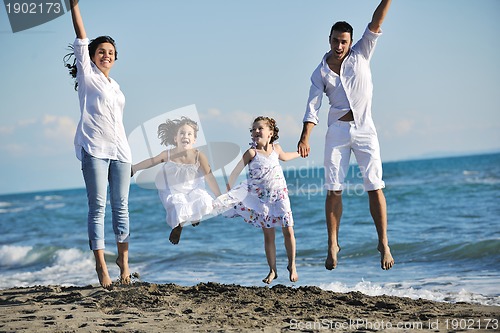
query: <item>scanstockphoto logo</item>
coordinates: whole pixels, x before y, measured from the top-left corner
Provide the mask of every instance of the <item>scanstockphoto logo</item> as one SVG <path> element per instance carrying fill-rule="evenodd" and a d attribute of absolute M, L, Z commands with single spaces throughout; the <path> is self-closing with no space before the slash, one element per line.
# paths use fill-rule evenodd
<path fill-rule="evenodd" d="M 18 1 L 4 0 L 4 5 L 10 24 L 13 33 L 14 33 L 30 29 L 48 22 L 63 15 L 71 10 L 70 0 L 50 1 L 31 0 L 27 1 Z"/>
<path fill-rule="evenodd" d="M 137 185 L 143 188 L 157 190 L 168 214 L 174 214 L 171 216 L 184 216 L 190 211 L 197 215 L 185 223 L 198 222 L 229 209 L 229 206 L 219 206 L 207 215 L 200 214 L 194 209 L 185 207 L 189 200 L 201 201 L 197 196 L 202 189 L 197 179 L 205 177 L 200 174 L 192 175 L 189 171 L 194 164 L 186 164 L 182 167 L 180 162 L 165 162 L 155 165 L 146 162 L 162 153 L 168 151 L 168 159 L 175 158 L 184 153 L 175 153 L 173 148 L 178 146 L 178 142 L 173 138 L 186 133 L 181 124 L 188 124 L 195 132 L 195 140 L 190 144 L 207 158 L 210 169 L 216 177 L 221 176 L 224 184 L 218 184 L 220 190 L 224 190 L 228 181 L 227 169 L 232 169 L 241 155 L 240 148 L 237 144 L 229 142 L 218 142 L 208 141 L 205 136 L 200 118 L 195 105 L 191 105 L 167 112 L 146 121 L 137 127 L 129 134 L 128 139 L 132 152 L 134 166 L 142 165 L 133 176 Z M 190 146 L 188 139 L 186 145 Z"/>
<path fill-rule="evenodd" d="M 205 136 L 201 120 L 194 104 L 188 106 L 167 112 L 146 121 L 136 128 L 129 134 L 128 139 L 132 152 L 133 160 L 133 164 L 150 159 L 167 149 L 174 147 L 170 144 L 165 146 L 158 137 L 162 137 L 160 129 L 165 128 L 163 137 L 176 136 L 178 127 L 167 128 L 166 121 L 170 120 L 179 120 L 185 117 L 197 124 L 196 140 L 193 146 L 207 157 L 210 167 L 215 176 L 220 176 L 224 181 L 224 189 L 228 179 L 228 174 L 238 161 L 241 154 L 239 145 L 231 142 L 219 142 L 209 141 Z M 166 176 L 162 170 L 162 165 L 157 165 L 138 172 L 134 176 L 137 185 L 143 188 L 152 189 L 165 190 L 167 186 L 173 185 L 177 186 L 182 185 L 183 179 L 170 179 L 167 183 Z"/>

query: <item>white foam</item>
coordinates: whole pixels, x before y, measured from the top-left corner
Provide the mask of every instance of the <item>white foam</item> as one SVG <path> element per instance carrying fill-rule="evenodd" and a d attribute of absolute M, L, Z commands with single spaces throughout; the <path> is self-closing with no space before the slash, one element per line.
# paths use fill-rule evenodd
<path fill-rule="evenodd" d="M 476 178 L 466 178 L 465 181 L 467 184 L 478 185 L 495 185 L 500 184 L 500 179 L 492 177 L 479 178 L 475 177 Z"/>
<path fill-rule="evenodd" d="M 420 298 L 434 301 L 454 303 L 459 302 L 477 303 L 478 304 L 500 306 L 500 296 L 487 296 L 462 289 L 456 291 L 448 289 L 438 288 L 429 289 L 423 288 L 417 283 L 413 284 L 409 282 L 403 283 L 382 285 L 373 283 L 369 281 L 362 281 L 353 286 L 349 286 L 343 283 L 338 282 L 318 285 L 321 289 L 344 293 L 353 291 L 357 291 L 370 296 L 377 296 L 384 295 L 402 297 L 407 297 L 413 299 L 418 299 Z"/>
<path fill-rule="evenodd" d="M 45 195 L 47 196 L 36 195 L 35 198 L 36 201 L 49 201 L 62 200 L 63 198 L 62 196 L 56 195 Z"/>
<path fill-rule="evenodd" d="M 0 266 L 17 266 L 25 261 L 27 257 L 29 252 L 32 250 L 32 246 L 21 246 L 5 245 L 0 246 Z"/>
<path fill-rule="evenodd" d="M 31 210 L 34 207 L 25 206 L 27 207 L 18 207 L 7 209 L 0 209 L 0 213 L 17 213 L 19 212 Z"/>
<path fill-rule="evenodd" d="M 53 209 L 57 209 L 65 207 L 65 204 L 63 203 L 53 203 L 55 204 L 50 204 L 44 205 L 44 209 L 50 210 Z"/>
<path fill-rule="evenodd" d="M 9 272 L 5 272 L 0 275 L 0 289 L 15 287 L 24 287 L 36 285 L 47 285 L 56 284 L 65 286 L 72 285 L 85 285 L 98 282 L 95 271 L 95 265 L 92 256 L 92 252 L 83 252 L 78 249 L 62 249 L 55 252 L 53 256 L 52 263 L 45 267 L 37 271 L 21 272 L 17 271 Z M 110 274 L 115 272 L 110 269 Z"/>

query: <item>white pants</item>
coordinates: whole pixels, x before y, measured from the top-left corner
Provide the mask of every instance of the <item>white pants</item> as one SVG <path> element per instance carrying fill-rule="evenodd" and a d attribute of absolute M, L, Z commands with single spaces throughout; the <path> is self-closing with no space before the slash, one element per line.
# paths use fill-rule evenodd
<path fill-rule="evenodd" d="M 332 191 L 339 191 L 343 190 L 345 186 L 344 181 L 349 168 L 349 163 L 352 150 L 354 154 L 363 178 L 363 184 L 365 191 L 371 191 L 380 189 L 385 187 L 385 183 L 382 179 L 382 164 L 380 156 L 380 149 L 376 131 L 371 129 L 358 129 L 353 122 L 336 121 L 329 126 L 325 139 L 324 163 L 325 171 L 325 189 Z"/>

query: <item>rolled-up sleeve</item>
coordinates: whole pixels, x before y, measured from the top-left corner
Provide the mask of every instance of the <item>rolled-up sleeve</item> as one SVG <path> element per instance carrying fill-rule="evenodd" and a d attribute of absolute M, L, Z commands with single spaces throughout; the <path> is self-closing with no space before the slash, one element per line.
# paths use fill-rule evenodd
<path fill-rule="evenodd" d="M 88 48 L 89 42 L 89 38 L 81 39 L 76 38 L 74 42 L 73 49 L 76 61 L 77 71 L 78 75 L 82 75 L 91 72 L 91 61 Z"/>
<path fill-rule="evenodd" d="M 302 122 L 310 122 L 315 124 L 319 124 L 319 111 L 321 107 L 323 95 L 325 88 L 321 75 L 321 68 L 322 64 L 320 64 L 313 73 L 311 77 L 311 85 L 305 114 Z"/>
<path fill-rule="evenodd" d="M 372 32 L 367 26 L 364 32 L 362 37 L 356 44 L 353 48 L 357 50 L 364 58 L 370 61 L 378 39 L 382 34 L 382 30 L 378 33 Z"/>

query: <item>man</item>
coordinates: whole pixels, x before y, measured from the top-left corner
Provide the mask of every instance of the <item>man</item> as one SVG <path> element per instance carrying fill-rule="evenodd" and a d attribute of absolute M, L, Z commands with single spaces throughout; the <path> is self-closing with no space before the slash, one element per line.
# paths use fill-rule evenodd
<path fill-rule="evenodd" d="M 318 115 L 324 92 L 329 99 L 328 129 L 325 140 L 325 186 L 327 190 L 325 208 L 328 237 L 328 252 L 325 264 L 326 269 L 331 270 L 337 267 L 337 255 L 340 250 L 338 239 L 339 226 L 342 213 L 342 195 L 343 183 L 348 170 L 351 151 L 354 153 L 364 179 L 364 187 L 369 196 L 370 211 L 376 227 L 378 236 L 378 250 L 381 254 L 381 269 L 388 270 L 395 264 L 388 245 L 386 200 L 382 190 L 385 186 L 382 177 L 382 166 L 377 133 L 371 115 L 372 94 L 373 88 L 369 63 L 378 38 L 381 34 L 381 26 L 390 6 L 391 0 L 382 0 L 374 12 L 372 19 L 360 40 L 352 47 L 352 27 L 346 22 L 338 22 L 333 25 L 329 37 L 330 49 L 311 76 L 311 87 L 300 140 L 298 144 L 298 152 L 303 157 L 307 157 L 310 152 L 309 139 L 312 129 L 319 121 Z"/>

